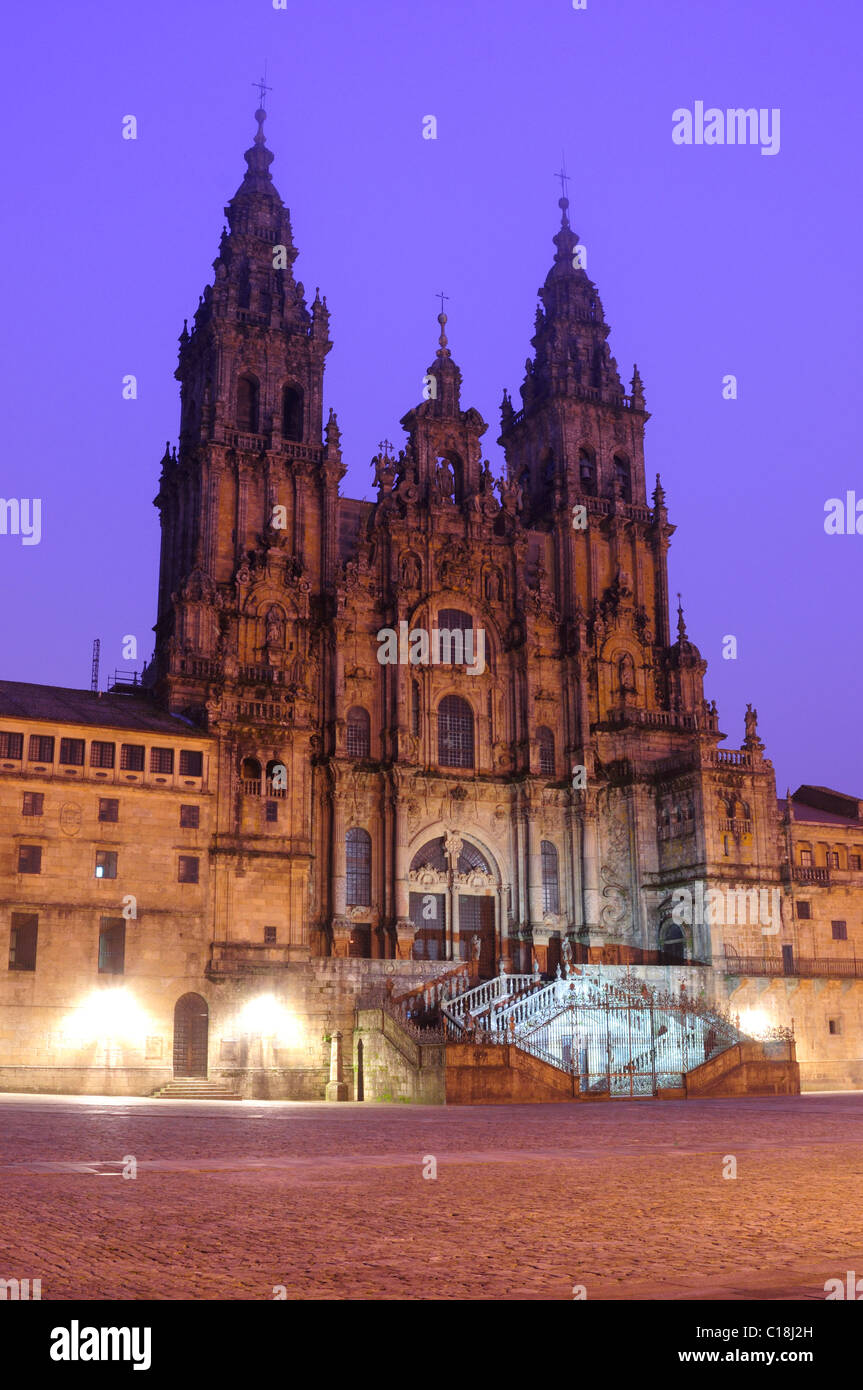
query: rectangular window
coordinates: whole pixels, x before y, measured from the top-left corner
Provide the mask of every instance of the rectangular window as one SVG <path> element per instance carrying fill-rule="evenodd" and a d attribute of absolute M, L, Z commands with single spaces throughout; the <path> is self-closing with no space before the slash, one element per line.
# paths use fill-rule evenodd
<path fill-rule="evenodd" d="M 278 822 L 278 803 L 275 801 L 266 801 L 266 821 L 269 823 Z"/>
<path fill-rule="evenodd" d="M 277 930 L 275 926 L 265 926 L 264 931 L 264 940 L 265 944 L 275 944 L 277 939 Z"/>
<path fill-rule="evenodd" d="M 199 828 L 199 807 L 195 805 L 180 805 L 180 826 L 186 828 Z"/>
<path fill-rule="evenodd" d="M 152 747 L 150 753 L 150 773 L 165 774 L 172 775 L 174 767 L 174 750 L 170 748 L 162 748 Z"/>
<path fill-rule="evenodd" d="M 192 856 L 180 855 L 178 863 L 178 882 L 198 884 L 199 880 L 199 858 Z"/>
<path fill-rule="evenodd" d="M 796 905 L 796 911 L 798 919 L 811 919 L 811 905 L 809 901 L 798 901 Z"/>
<path fill-rule="evenodd" d="M 812 851 L 807 849 L 800 849 L 800 863 L 802 867 L 811 867 L 813 862 Z"/>
<path fill-rule="evenodd" d="M 120 769 L 126 771 L 144 771 L 145 763 L 145 747 L 142 745 L 124 744 L 121 747 Z"/>
<path fill-rule="evenodd" d="M 100 925 L 98 967 L 99 973 L 116 974 L 124 974 L 125 948 L 125 919 L 102 917 Z"/>
<path fill-rule="evenodd" d="M 23 756 L 23 733 L 0 732 L 0 758 L 20 760 Z"/>
<path fill-rule="evenodd" d="M 54 738 L 50 736 L 31 735 L 29 740 L 28 753 L 28 759 L 34 762 L 49 763 L 53 762 L 54 754 Z"/>
<path fill-rule="evenodd" d="M 60 742 L 60 754 L 59 761 L 62 766 L 84 766 L 85 739 L 69 738 L 62 738 Z"/>
<path fill-rule="evenodd" d="M 33 792 L 23 792 L 22 813 L 25 816 L 43 816 L 43 810 L 44 794 Z"/>
<path fill-rule="evenodd" d="M 90 753 L 90 767 L 105 768 L 113 768 L 115 764 L 115 743 L 93 740 L 91 744 Z"/>
<path fill-rule="evenodd" d="M 836 1017 L 828 1019 L 828 1030 L 831 1035 L 840 1035 L 842 1032 L 842 1022 L 841 1018 Z"/>
<path fill-rule="evenodd" d="M 849 854 L 849 869 L 853 871 L 860 871 L 863 864 L 863 860 L 860 854 Z"/>
<path fill-rule="evenodd" d="M 845 920 L 835 920 L 831 922 L 832 940 L 847 940 L 847 925 Z"/>
<path fill-rule="evenodd" d="M 117 875 L 117 864 L 118 856 L 116 851 L 96 851 L 95 877 L 102 879 L 115 879 Z"/>
<path fill-rule="evenodd" d="M 102 822 L 118 822 L 119 816 L 119 800 L 111 798 L 100 798 L 99 803 L 98 819 Z"/>
<path fill-rule="evenodd" d="M 18 873 L 41 874 L 42 847 L 37 845 L 27 845 L 21 844 L 19 848 L 18 857 Z"/>
<path fill-rule="evenodd" d="M 202 777 L 203 756 L 202 752 L 195 750 L 180 750 L 179 763 L 179 771 L 181 776 L 192 777 Z"/>
<path fill-rule="evenodd" d="M 8 970 L 35 971 L 38 925 L 38 916 L 34 914 L 12 913 L 9 961 Z"/>
<path fill-rule="evenodd" d="M 838 869 L 840 865 L 840 857 L 838 852 L 827 852 L 827 868 L 834 868 Z"/>

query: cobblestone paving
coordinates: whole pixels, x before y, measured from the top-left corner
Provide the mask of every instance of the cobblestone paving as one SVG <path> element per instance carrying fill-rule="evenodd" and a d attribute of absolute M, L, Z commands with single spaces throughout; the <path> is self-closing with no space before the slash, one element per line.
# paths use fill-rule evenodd
<path fill-rule="evenodd" d="M 863 1267 L 863 1092 L 764 1100 L 614 1103 L 470 1108 L 128 1100 L 0 1095 L 0 1277 L 41 1278 L 43 1299 L 270 1299 L 279 1284 L 291 1299 L 572 1299 L 574 1285 L 585 1285 L 589 1299 L 824 1299 L 824 1281 Z M 138 1160 L 135 1181 L 120 1175 L 127 1154 Z M 422 1177 L 426 1155 L 437 1159 L 437 1180 Z M 737 1158 L 737 1179 L 722 1178 L 727 1156 Z"/>

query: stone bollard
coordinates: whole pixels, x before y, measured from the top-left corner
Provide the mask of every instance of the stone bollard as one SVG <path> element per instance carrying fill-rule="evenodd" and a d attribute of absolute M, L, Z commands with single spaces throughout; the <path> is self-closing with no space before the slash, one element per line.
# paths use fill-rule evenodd
<path fill-rule="evenodd" d="M 348 1085 L 342 1078 L 342 1035 L 340 1031 L 335 1031 L 331 1037 L 330 1078 L 326 1088 L 325 1095 L 326 1101 L 346 1101 L 348 1097 Z"/>

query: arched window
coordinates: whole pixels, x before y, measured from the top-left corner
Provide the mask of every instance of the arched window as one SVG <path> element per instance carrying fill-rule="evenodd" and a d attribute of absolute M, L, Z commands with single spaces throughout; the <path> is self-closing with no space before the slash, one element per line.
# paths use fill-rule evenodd
<path fill-rule="evenodd" d="M 266 766 L 266 790 L 268 798 L 275 796 L 284 798 L 287 794 L 287 771 L 286 764 L 281 759 L 271 759 Z"/>
<path fill-rule="evenodd" d="M 456 869 L 460 873 L 468 873 L 475 870 L 491 873 L 488 861 L 478 848 L 468 842 L 464 842 L 458 857 Z"/>
<path fill-rule="evenodd" d="M 290 441 L 301 442 L 303 437 L 303 393 L 299 388 L 292 386 L 285 386 L 283 393 L 283 421 L 282 430 L 284 438 Z"/>
<path fill-rule="evenodd" d="M 365 830 L 357 828 L 347 830 L 346 839 L 346 906 L 369 906 L 371 898 L 371 838 Z"/>
<path fill-rule="evenodd" d="M 555 845 L 548 841 L 541 841 L 542 893 L 543 912 L 559 913 L 559 901 L 558 855 Z"/>
<path fill-rule="evenodd" d="M 631 500 L 631 483 L 630 466 L 628 460 L 616 454 L 614 459 L 615 481 L 615 487 L 617 495 L 627 502 Z"/>
<path fill-rule="evenodd" d="M 540 775 L 547 776 L 555 776 L 555 746 L 553 733 L 546 727 L 541 727 L 537 733 L 539 756 L 539 767 Z"/>
<path fill-rule="evenodd" d="M 594 461 L 586 450 L 581 450 L 579 456 L 579 485 L 581 492 L 590 495 L 596 495 L 596 469 Z"/>
<path fill-rule="evenodd" d="M 447 873 L 448 867 L 444 838 L 440 837 L 432 841 L 427 842 L 412 858 L 410 868 L 413 872 L 427 867 L 437 872 Z"/>
<path fill-rule="evenodd" d="M 664 930 L 660 948 L 663 963 L 683 963 L 686 958 L 686 943 L 684 934 L 679 924 L 671 923 Z"/>
<path fill-rule="evenodd" d="M 438 761 L 441 766 L 459 768 L 472 768 L 474 764 L 474 724 L 472 710 L 467 701 L 457 695 L 447 695 L 438 706 Z"/>
<path fill-rule="evenodd" d="M 370 718 L 368 713 L 363 707 L 352 707 L 347 713 L 347 755 L 352 758 L 370 758 Z"/>
<path fill-rule="evenodd" d="M 453 609 L 441 609 L 438 614 L 437 625 L 439 649 L 439 659 L 442 664 L 473 665 L 477 663 L 480 653 L 472 616 L 465 611 Z M 491 669 L 490 652 L 486 633 L 483 633 L 483 649 L 485 665 Z"/>
<path fill-rule="evenodd" d="M 238 430 L 251 433 L 258 433 L 258 406 L 259 394 L 257 381 L 249 374 L 239 377 L 237 391 L 237 426 Z"/>
<path fill-rule="evenodd" d="M 419 736 L 420 730 L 420 691 L 419 684 L 413 680 L 412 685 L 411 724 L 412 735 Z"/>
<path fill-rule="evenodd" d="M 238 283 L 238 297 L 237 299 L 238 307 L 242 309 L 249 309 L 251 300 L 251 285 L 248 264 L 244 263 L 241 270 Z"/>
<path fill-rule="evenodd" d="M 241 771 L 241 778 L 243 785 L 243 793 L 249 795 L 260 795 L 261 789 L 261 765 L 257 759 L 249 757 L 243 760 Z"/>

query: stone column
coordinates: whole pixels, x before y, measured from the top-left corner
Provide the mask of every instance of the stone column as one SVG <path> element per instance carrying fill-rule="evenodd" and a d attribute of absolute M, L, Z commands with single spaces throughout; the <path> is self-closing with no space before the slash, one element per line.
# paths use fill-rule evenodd
<path fill-rule="evenodd" d="M 582 880 L 584 888 L 584 924 L 586 929 L 592 933 L 599 930 L 600 895 L 599 890 L 599 838 L 598 819 L 595 811 L 586 809 L 583 824 L 582 851 Z"/>
<path fill-rule="evenodd" d="M 346 868 L 345 813 L 342 793 L 337 790 L 333 792 L 332 826 L 333 830 L 331 884 L 331 923 L 333 935 L 333 955 L 346 954 L 346 943 L 350 933 L 350 926 L 346 914 Z"/>
<path fill-rule="evenodd" d="M 348 1087 L 342 1076 L 342 1033 L 337 1030 L 331 1035 L 330 1073 L 330 1078 L 326 1087 L 325 1096 L 327 1101 L 346 1101 L 348 1097 Z"/>

